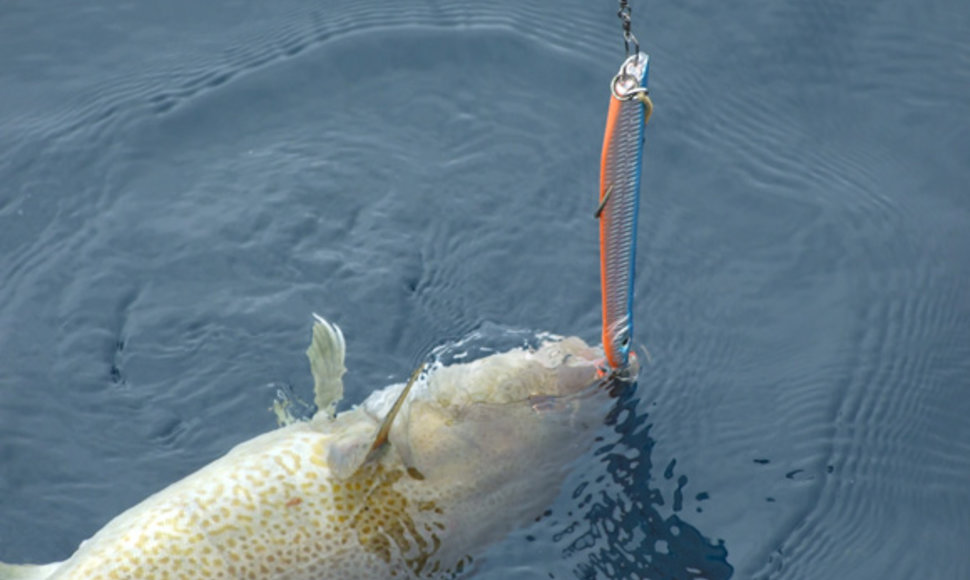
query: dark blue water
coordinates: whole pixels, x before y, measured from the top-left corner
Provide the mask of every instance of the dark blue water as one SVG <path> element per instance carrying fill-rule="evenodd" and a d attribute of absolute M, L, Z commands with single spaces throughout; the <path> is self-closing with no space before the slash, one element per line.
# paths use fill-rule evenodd
<path fill-rule="evenodd" d="M 353 2 L 135 2 L 40 0 L 3 6 L 0 31 L 0 561 L 62 560 L 115 514 L 276 423 L 268 408 L 280 389 L 309 400 L 312 382 L 304 355 L 313 310 L 340 324 L 348 337 L 348 405 L 405 376 L 430 348 L 489 324 L 597 338 L 599 319 L 595 191 L 609 80 L 623 57 L 614 2 Z M 603 426 L 603 443 L 581 460 L 545 518 L 488 549 L 476 574 L 483 578 L 966 578 L 970 569 L 970 169 L 970 5 L 960 1 L 634 3 L 634 30 L 652 57 L 651 89 L 656 109 L 646 133 L 635 337 L 651 354 L 636 391 L 626 393 Z"/>

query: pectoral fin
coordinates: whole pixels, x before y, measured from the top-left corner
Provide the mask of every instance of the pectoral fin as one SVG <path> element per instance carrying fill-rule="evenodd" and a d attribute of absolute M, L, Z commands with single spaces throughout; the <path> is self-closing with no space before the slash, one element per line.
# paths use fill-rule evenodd
<path fill-rule="evenodd" d="M 334 417 L 336 405 L 343 397 L 342 377 L 346 370 L 344 363 L 346 346 L 342 331 L 335 325 L 330 323 L 318 315 L 314 314 L 315 321 L 311 345 L 306 351 L 314 378 L 315 386 L 315 403 L 317 407 L 318 413 L 324 413 L 329 417 Z"/>
<path fill-rule="evenodd" d="M 374 431 L 371 425 L 360 426 L 361 422 L 338 430 L 339 434 L 328 444 L 328 466 L 337 478 L 344 480 L 356 474 L 362 466 L 378 457 L 383 447 L 387 443 L 392 423 L 402 407 L 409 392 L 424 368 L 423 364 L 413 372 L 409 380 L 385 416 L 379 427 Z M 361 433 L 360 429 L 367 429 L 366 433 Z M 345 415 L 337 419 L 338 424 Z"/>
<path fill-rule="evenodd" d="M 333 475 L 340 480 L 345 480 L 353 476 L 369 459 L 374 435 L 378 429 L 377 425 L 369 420 L 358 420 L 351 424 L 341 425 L 341 423 L 352 423 L 343 419 L 348 415 L 342 414 L 336 421 L 335 425 L 340 426 L 335 431 L 335 436 L 327 443 L 327 464 Z"/>
<path fill-rule="evenodd" d="M 374 440 L 371 447 L 370 452 L 372 454 L 376 452 L 387 442 L 393 420 L 397 415 L 403 405 L 409 392 L 420 375 L 424 368 L 423 364 L 415 369 L 410 377 L 408 382 L 386 415 Z"/>

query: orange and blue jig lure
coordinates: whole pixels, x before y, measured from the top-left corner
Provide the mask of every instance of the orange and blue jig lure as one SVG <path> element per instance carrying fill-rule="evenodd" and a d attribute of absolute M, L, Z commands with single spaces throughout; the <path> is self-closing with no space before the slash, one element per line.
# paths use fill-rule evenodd
<path fill-rule="evenodd" d="M 607 360 L 612 369 L 620 369 L 628 363 L 632 341 L 634 280 L 637 220 L 644 135 L 644 128 L 653 108 L 647 92 L 649 56 L 638 51 L 626 59 L 611 84 L 612 93 L 602 149 L 599 203 L 595 216 L 599 219 L 601 284 L 602 292 L 602 340 Z"/>

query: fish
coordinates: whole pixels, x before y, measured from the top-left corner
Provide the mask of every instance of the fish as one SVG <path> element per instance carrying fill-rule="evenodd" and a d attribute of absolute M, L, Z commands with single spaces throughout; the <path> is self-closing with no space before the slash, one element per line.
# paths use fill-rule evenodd
<path fill-rule="evenodd" d="M 636 238 L 645 125 L 653 109 L 647 91 L 649 56 L 639 51 L 625 60 L 611 85 L 611 96 L 602 149 L 599 194 L 599 205 L 594 215 L 599 219 L 602 304 L 602 343 L 609 364 L 614 368 L 622 368 L 628 363 L 632 344 Z"/>
<path fill-rule="evenodd" d="M 618 376 L 604 373 L 604 352 L 576 337 L 548 336 L 536 347 L 519 347 L 466 362 L 431 361 L 418 368 L 408 381 L 376 390 L 357 406 L 337 413 L 337 403 L 342 399 L 346 341 L 339 327 L 316 315 L 308 355 L 313 376 L 316 412 L 309 420 L 295 421 L 235 446 L 229 453 L 118 515 L 86 541 L 65 561 L 41 565 L 0 564 L 0 580 L 69 580 L 230 579 L 303 580 L 398 578 L 456 578 L 476 569 L 483 548 L 535 519 L 554 501 L 571 462 L 587 450 L 612 401 L 607 384 Z"/>

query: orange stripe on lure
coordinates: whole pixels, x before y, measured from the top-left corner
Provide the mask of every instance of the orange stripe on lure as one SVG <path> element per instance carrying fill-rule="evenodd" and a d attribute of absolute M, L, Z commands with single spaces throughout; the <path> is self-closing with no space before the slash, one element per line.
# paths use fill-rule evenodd
<path fill-rule="evenodd" d="M 611 89 L 612 94 L 607 120 L 602 151 L 599 202 L 596 216 L 599 220 L 602 303 L 602 339 L 607 361 L 612 368 L 618 369 L 627 365 L 632 344 L 633 322 L 632 313 L 637 221 L 644 131 L 644 126 L 652 111 L 652 105 L 647 94 L 649 58 L 645 53 L 638 53 L 626 59 L 612 82 Z"/>

